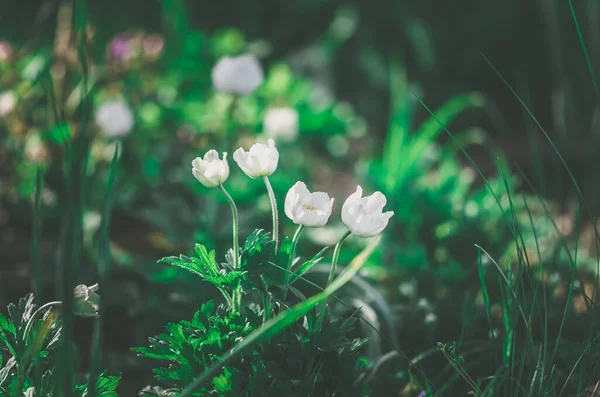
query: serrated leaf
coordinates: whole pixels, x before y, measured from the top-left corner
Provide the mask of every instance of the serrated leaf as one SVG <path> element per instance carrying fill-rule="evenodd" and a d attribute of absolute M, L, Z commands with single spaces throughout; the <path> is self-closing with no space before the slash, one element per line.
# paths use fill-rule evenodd
<path fill-rule="evenodd" d="M 225 366 L 247 350 L 261 342 L 275 337 L 308 313 L 349 281 L 360 269 L 364 264 L 366 260 L 376 247 L 379 242 L 380 238 L 377 238 L 370 243 L 330 285 L 323 291 L 297 304 L 265 322 L 265 323 L 236 344 L 234 348 L 222 355 L 218 361 L 210 365 L 206 370 L 184 389 L 181 397 L 191 396 L 206 382 L 211 379 Z"/>

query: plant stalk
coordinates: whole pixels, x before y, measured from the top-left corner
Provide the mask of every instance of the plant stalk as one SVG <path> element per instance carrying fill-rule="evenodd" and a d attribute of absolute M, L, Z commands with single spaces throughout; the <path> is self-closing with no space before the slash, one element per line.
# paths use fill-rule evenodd
<path fill-rule="evenodd" d="M 340 239 L 336 245 L 334 251 L 329 275 L 326 284 L 325 289 L 330 285 L 333 280 L 335 275 L 335 271 L 342 245 L 345 240 L 351 235 L 351 231 L 348 230 Z M 321 304 L 319 313 L 315 329 L 319 332 L 321 329 L 327 303 L 327 300 L 324 300 Z"/>
<path fill-rule="evenodd" d="M 275 195 L 273 189 L 269 180 L 267 176 L 264 176 L 263 179 L 268 192 L 271 204 L 272 209 L 273 227 L 273 231 L 272 238 L 277 244 L 279 240 L 278 235 L 279 237 L 278 228 L 279 226 L 277 204 Z"/>
<path fill-rule="evenodd" d="M 233 266 L 237 271 L 240 267 L 239 258 L 239 236 L 238 211 L 234 201 L 230 195 L 221 183 L 218 187 L 223 194 L 226 198 L 231 208 L 232 213 L 233 225 Z M 241 308 L 241 290 L 239 286 L 234 291 L 233 301 L 233 305 L 232 309 L 239 311 Z"/>
<path fill-rule="evenodd" d="M 290 275 L 292 271 L 293 262 L 295 258 L 296 254 L 296 250 L 297 244 L 301 234 L 304 229 L 304 225 L 299 225 L 292 239 L 290 252 L 288 261 L 287 270 L 284 277 L 286 286 L 289 282 Z"/>

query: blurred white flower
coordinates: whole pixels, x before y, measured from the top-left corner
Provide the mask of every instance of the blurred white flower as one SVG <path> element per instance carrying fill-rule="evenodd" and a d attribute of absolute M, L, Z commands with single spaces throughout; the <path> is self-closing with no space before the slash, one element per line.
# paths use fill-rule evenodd
<path fill-rule="evenodd" d="M 279 158 L 279 154 L 274 144 L 273 139 L 268 139 L 267 145 L 259 143 L 253 144 L 247 153 L 243 148 L 238 148 L 233 155 L 234 160 L 243 171 L 245 173 L 252 178 L 261 178 L 273 174 L 277 167 Z"/>
<path fill-rule="evenodd" d="M 379 234 L 387 225 L 389 220 L 394 213 L 393 210 L 383 213 L 383 209 L 386 203 L 386 197 L 380 192 L 376 192 L 370 196 L 362 197 L 363 192 L 361 187 L 357 186 L 356 192 L 349 196 L 346 200 L 342 208 L 342 221 L 350 230 L 355 235 L 361 237 L 370 237 Z"/>
<path fill-rule="evenodd" d="M 263 70 L 258 60 L 254 55 L 249 54 L 245 54 L 235 57 L 223 57 L 214 66 L 212 72 L 212 80 L 215 89 L 221 92 L 238 95 L 246 95 L 254 91 L 264 80 Z"/>
<path fill-rule="evenodd" d="M 97 211 L 90 211 L 84 213 L 83 220 L 83 225 L 84 233 L 90 235 L 94 233 L 98 230 L 101 225 L 102 221 L 102 214 Z"/>
<path fill-rule="evenodd" d="M 432 307 L 431 303 L 429 302 L 427 298 L 422 297 L 421 299 L 420 297 L 416 303 L 416 307 L 427 312 L 431 312 L 433 308 Z"/>
<path fill-rule="evenodd" d="M 42 139 L 38 134 L 34 133 L 29 135 L 25 143 L 24 152 L 26 157 L 28 161 L 35 162 L 43 162 L 48 159 L 49 153 Z"/>
<path fill-rule="evenodd" d="M 42 202 L 46 205 L 50 206 L 55 204 L 57 199 L 56 200 L 57 195 L 56 193 L 48 188 L 44 188 L 42 192 Z"/>
<path fill-rule="evenodd" d="M 404 282 L 399 285 L 398 289 L 399 291 L 403 296 L 412 297 L 416 296 L 417 292 L 417 285 L 416 280 L 412 280 L 410 281 Z"/>
<path fill-rule="evenodd" d="M 267 111 L 264 120 L 264 128 L 265 132 L 269 138 L 278 139 L 285 142 L 290 142 L 295 140 L 298 134 L 299 126 L 299 119 L 298 112 L 292 108 L 284 107 L 286 108 L 272 108 Z"/>
<path fill-rule="evenodd" d="M 130 133 L 133 127 L 134 117 L 131 110 L 125 102 L 118 100 L 113 100 L 102 103 L 96 112 L 95 117 L 96 124 L 98 125 L 105 136 L 109 138 L 120 138 Z"/>
<path fill-rule="evenodd" d="M 299 181 L 288 191 L 285 201 L 285 214 L 296 224 L 311 227 L 320 227 L 326 224 L 331 214 L 334 199 L 329 197 L 328 193 L 322 192 L 310 192 L 304 183 Z"/>
<path fill-rule="evenodd" d="M 6 91 L 0 94 L 0 117 L 4 117 L 14 110 L 16 105 L 17 101 L 16 95 L 11 91 Z"/>
<path fill-rule="evenodd" d="M 227 160 L 227 153 L 223 152 L 223 159 L 219 160 L 219 153 L 215 150 L 210 150 L 205 154 L 204 158 L 198 157 L 192 161 L 192 172 L 195 178 L 206 187 L 215 187 L 225 182 L 229 176 L 229 168 Z"/>
<path fill-rule="evenodd" d="M 88 287 L 88 286 L 82 284 L 75 287 L 74 292 L 73 311 L 75 315 L 83 317 L 97 317 L 100 306 L 100 296 L 96 292 L 98 289 L 98 284 L 93 285 Z"/>
<path fill-rule="evenodd" d="M 425 316 L 424 321 L 424 323 L 430 325 L 431 325 L 437 322 L 437 315 L 433 313 L 429 313 Z"/>

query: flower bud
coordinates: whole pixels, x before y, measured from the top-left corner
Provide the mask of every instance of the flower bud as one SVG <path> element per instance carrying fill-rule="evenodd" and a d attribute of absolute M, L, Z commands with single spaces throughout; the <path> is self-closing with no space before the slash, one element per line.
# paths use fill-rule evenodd
<path fill-rule="evenodd" d="M 81 285 L 76 286 L 74 290 L 73 313 L 78 316 L 85 317 L 97 317 L 100 306 L 100 296 L 96 292 L 98 289 L 98 283 L 91 286 Z"/>
<path fill-rule="evenodd" d="M 279 154 L 274 144 L 273 139 L 269 139 L 267 144 L 257 143 L 251 146 L 250 150 L 247 152 L 242 148 L 237 149 L 234 153 L 233 158 L 241 169 L 251 178 L 261 178 L 273 174 L 277 167 L 279 158 Z"/>
<path fill-rule="evenodd" d="M 206 187 L 215 187 L 225 182 L 229 176 L 229 168 L 227 160 L 227 153 L 223 153 L 223 159 L 219 160 L 219 153 L 215 150 L 210 150 L 205 154 L 204 158 L 198 157 L 192 161 L 192 172 L 195 178 Z"/>

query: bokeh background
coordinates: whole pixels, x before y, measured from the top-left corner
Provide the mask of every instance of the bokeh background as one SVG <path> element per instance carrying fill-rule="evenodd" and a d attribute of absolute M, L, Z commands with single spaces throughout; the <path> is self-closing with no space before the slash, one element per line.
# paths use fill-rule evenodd
<path fill-rule="evenodd" d="M 594 1 L 530 0 L 479 1 L 389 0 L 242 0 L 236 1 L 126 0 L 88 3 L 89 62 L 94 114 L 110 101 L 125 104 L 133 116 L 133 127 L 123 138 L 110 230 L 113 290 L 107 297 L 106 367 L 124 373 L 123 395 L 130 395 L 151 381 L 151 365 L 128 351 L 159 331 L 166 322 L 191 316 L 198 302 L 213 296 L 215 291 L 156 261 L 167 255 L 190 252 L 195 241 L 223 251 L 229 243 L 229 210 L 221 198 L 199 185 L 191 176 L 189 162 L 212 146 L 229 152 L 266 137 L 265 118 L 270 108 L 292 108 L 298 115 L 298 132 L 276 137 L 283 160 L 272 181 L 281 203 L 288 188 L 301 179 L 317 190 L 328 190 L 340 203 L 360 183 L 367 191 L 383 190 L 395 214 L 379 252 L 371 258 L 363 276 L 394 312 L 389 330 L 412 357 L 439 342 L 465 337 L 465 326 L 451 319 L 465 305 L 465 290 L 477 296 L 477 243 L 499 258 L 514 250 L 512 237 L 497 206 L 474 167 L 422 104 L 433 110 L 500 194 L 502 204 L 508 201 L 506 186 L 532 199 L 526 204 L 514 204 L 515 217 L 528 222 L 527 212 L 554 220 L 567 242 L 580 230 L 582 263 L 594 256 L 589 220 L 575 225 L 576 189 L 555 150 L 519 100 L 533 112 L 572 171 L 593 214 L 600 208 L 600 188 L 597 182 L 600 142 L 600 108 L 593 76 L 600 61 L 600 2 Z M 63 144 L 84 121 L 77 116 L 82 91 L 76 47 L 72 46 L 72 3 L 64 0 L 3 0 L 0 7 L 0 300 L 2 307 L 31 290 L 32 205 L 38 172 L 43 172 L 41 248 L 43 278 L 41 301 L 53 298 L 65 192 Z M 107 172 L 117 139 L 95 125 L 86 181 L 82 281 L 92 284 L 97 277 L 97 245 Z M 213 91 L 209 72 L 220 56 L 253 52 L 264 66 L 266 81 L 255 93 L 232 105 L 231 98 Z M 242 237 L 257 225 L 269 229 L 270 207 L 264 188 L 238 173 L 230 181 L 234 198 L 241 207 Z M 538 231 L 544 252 L 551 252 L 548 265 L 557 287 L 568 266 L 547 220 L 540 223 Z M 341 225 L 335 222 L 328 228 L 312 232 L 300 251 L 306 254 L 336 241 Z M 81 346 L 89 346 L 92 322 L 78 319 L 76 331 Z M 354 240 L 344 260 L 350 259 L 363 243 Z M 590 66 L 581 45 L 578 28 L 587 46 Z M 291 222 L 283 222 L 285 235 L 293 233 Z M 488 333 L 473 327 L 473 339 Z M 545 210 L 537 200 L 538 195 L 549 202 Z"/>

